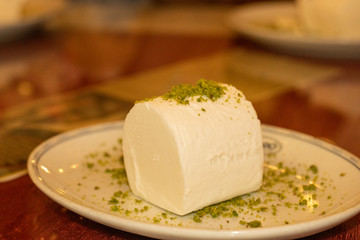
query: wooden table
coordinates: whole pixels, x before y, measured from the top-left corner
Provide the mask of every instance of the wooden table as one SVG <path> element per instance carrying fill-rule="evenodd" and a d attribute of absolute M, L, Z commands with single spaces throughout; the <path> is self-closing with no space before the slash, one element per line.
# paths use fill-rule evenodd
<path fill-rule="evenodd" d="M 304 86 L 287 82 L 280 84 L 270 84 L 267 89 L 259 89 L 267 94 L 257 94 L 256 86 L 246 86 L 251 90 L 250 97 L 262 122 L 303 132 L 336 144 L 355 155 L 360 157 L 360 60 L 336 60 L 299 57 L 273 52 L 231 34 L 212 34 L 149 32 L 116 32 L 108 30 L 99 31 L 71 29 L 63 31 L 39 32 L 24 39 L 0 44 L 0 55 L 1 71 L 5 71 L 0 88 L 1 125 L 3 129 L 12 129 L 11 134 L 16 134 L 14 123 L 24 126 L 39 126 L 40 117 L 50 115 L 55 123 L 45 135 L 37 135 L 32 142 L 28 138 L 25 145 L 19 145 L 16 138 L 7 140 L 9 132 L 2 132 L 1 144 L 8 144 L 12 141 L 12 154 L 5 153 L 9 147 L 3 148 L 2 153 L 12 159 L 3 160 L 1 167 L 8 166 L 13 163 L 20 169 L 24 167 L 27 155 L 32 148 L 51 135 L 84 125 L 124 118 L 134 99 L 157 93 L 169 87 L 169 83 L 198 80 L 185 78 L 201 75 L 203 71 L 209 71 L 203 75 L 213 78 L 223 78 L 225 72 L 251 79 L 260 76 L 228 63 L 230 71 L 217 63 L 236 59 L 238 53 L 241 60 L 248 56 L 258 56 L 251 61 L 268 61 L 282 64 L 286 63 L 295 69 L 300 66 L 312 73 L 317 72 L 325 73 L 314 80 L 309 80 Z M 145 237 L 116 230 L 91 221 L 64 208 L 50 199 L 35 186 L 27 175 L 0 184 L 0 239 L 146 239 Z M 72 122 L 61 115 L 64 111 L 59 110 L 58 115 L 54 114 L 56 108 L 88 92 L 92 93 L 112 84 L 125 87 L 117 89 L 119 98 L 124 98 L 119 107 L 96 116 L 91 120 L 81 121 L 81 117 Z M 334 228 L 303 239 L 360 239 L 360 234 L 360 214 Z M 257 70 L 264 71 L 267 77 L 272 78 L 271 72 L 260 64 Z M 149 90 L 138 89 L 149 85 Z M 162 81 L 157 81 L 156 77 L 163 77 Z M 29 110 L 43 112 L 35 114 Z M 182 75 L 180 71 L 189 71 Z M 212 79 L 222 81 L 227 79 Z"/>

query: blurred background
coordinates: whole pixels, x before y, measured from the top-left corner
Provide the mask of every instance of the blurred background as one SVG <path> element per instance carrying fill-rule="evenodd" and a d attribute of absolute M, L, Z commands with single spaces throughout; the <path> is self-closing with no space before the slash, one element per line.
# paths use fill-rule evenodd
<path fill-rule="evenodd" d="M 0 0 L 0 112 L 2 127 L 0 139 L 4 153 L 3 165 L 16 162 L 23 168 L 28 154 L 36 145 L 50 136 L 73 128 L 98 122 L 123 119 L 135 100 L 164 93 L 174 84 L 195 82 L 201 78 L 231 83 L 243 91 L 254 104 L 262 122 L 285 127 L 311 134 L 344 147 L 351 152 L 359 154 L 360 90 L 360 51 L 358 39 L 341 39 L 305 32 L 299 21 L 299 8 L 296 1 L 285 0 L 281 1 L 229 0 L 216 1 L 204 0 L 63 0 Z M 23 151 L 18 150 L 18 142 L 23 142 Z"/>
<path fill-rule="evenodd" d="M 226 23 L 226 18 L 230 11 L 239 4 L 252 1 L 211 1 L 199 0 L 195 1 L 137 0 L 56 0 L 52 1 L 40 0 L 17 0 L 9 1 L 1 0 L 0 39 L 0 109 L 27 101 L 93 84 L 114 80 L 136 72 L 152 69 L 162 65 L 172 63 L 221 51 L 235 44 L 236 39 Z M 191 51 L 187 51 L 189 43 L 192 45 Z"/>
<path fill-rule="evenodd" d="M 0 239 L 55 239 L 59 236 L 65 239 L 83 238 L 94 239 L 143 239 L 139 236 L 118 231 L 96 224 L 66 210 L 39 192 L 26 174 L 26 165 L 29 154 L 38 144 L 59 133 L 84 126 L 113 121 L 123 120 L 135 101 L 162 94 L 175 84 L 196 82 L 201 78 L 232 84 L 241 90 L 253 104 L 262 123 L 300 131 L 337 145 L 360 157 L 360 1 L 300 0 L 63 0 L 0 0 L 0 207 L 0 213 L 7 218 L 0 218 Z M 307 239 L 360 239 L 360 214 L 339 226 Z"/>

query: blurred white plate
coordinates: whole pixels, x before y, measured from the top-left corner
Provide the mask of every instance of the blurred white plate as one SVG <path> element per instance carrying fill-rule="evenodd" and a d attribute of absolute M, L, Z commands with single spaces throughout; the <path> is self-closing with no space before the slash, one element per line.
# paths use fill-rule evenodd
<path fill-rule="evenodd" d="M 283 190 L 284 200 L 280 200 L 275 197 L 269 202 L 269 209 L 277 205 L 277 214 L 273 215 L 272 211 L 258 212 L 254 210 L 255 214 L 246 214 L 247 209 L 237 216 L 212 218 L 204 217 L 201 223 L 193 221 L 192 214 L 182 217 L 173 215 L 137 198 L 131 194 L 119 198 L 120 212 L 115 212 L 110 209 L 109 201 L 115 192 L 120 190 L 124 193 L 130 189 L 127 184 L 117 185 L 117 179 L 112 178 L 112 174 L 106 173 L 106 169 L 124 168 L 118 160 L 122 151 L 120 139 L 123 131 L 123 122 L 113 122 L 71 131 L 54 137 L 39 145 L 31 154 L 28 161 L 28 171 L 32 180 L 39 189 L 52 199 L 67 208 L 89 219 L 114 228 L 146 236 L 163 239 L 289 239 L 307 236 L 330 228 L 352 217 L 360 212 L 360 188 L 353 184 L 360 182 L 360 160 L 351 154 L 333 145 L 303 134 L 292 131 L 266 125 L 262 127 L 265 153 L 273 161 L 289 166 L 299 168 L 296 177 L 301 175 L 301 168 L 315 164 L 318 168 L 318 181 L 326 183 L 319 187 L 316 199 L 312 199 L 319 206 L 315 209 L 313 205 L 301 206 L 294 211 L 294 206 L 284 206 L 284 201 L 291 201 L 293 194 L 286 183 Z M 240 224 L 240 220 L 247 220 L 252 218 L 261 219 L 263 226 L 259 228 L 247 228 Z M 267 194 L 261 196 L 257 191 L 248 198 L 268 198 Z M 270 190 L 272 195 L 281 190 L 275 184 Z M 147 211 L 141 212 L 146 206 L 150 207 Z M 295 182 L 300 180 L 293 177 Z"/>
<path fill-rule="evenodd" d="M 232 30 L 245 36 L 253 41 L 278 51 L 296 55 L 329 58 L 348 58 L 353 59 L 360 58 L 360 39 L 349 40 L 345 40 L 328 37 L 311 36 L 303 32 L 297 26 L 295 10 L 295 6 L 293 2 L 262 2 L 258 3 L 254 3 L 241 6 L 230 12 L 226 22 Z M 281 25 L 277 25 L 282 21 Z"/>
<path fill-rule="evenodd" d="M 7 20 L 3 22 L 0 21 L 0 42 L 4 42 L 13 40 L 24 36 L 36 29 L 40 27 L 45 23 L 65 9 L 67 5 L 67 0 L 25 0 L 20 2 L 17 4 L 3 4 L 0 6 L 5 7 L 18 8 L 17 10 L 13 9 L 9 10 L 15 13 L 15 12 L 19 11 L 21 16 L 16 17 L 14 16 L 12 20 Z M 5 9 L 1 9 L 1 12 L 8 11 Z"/>

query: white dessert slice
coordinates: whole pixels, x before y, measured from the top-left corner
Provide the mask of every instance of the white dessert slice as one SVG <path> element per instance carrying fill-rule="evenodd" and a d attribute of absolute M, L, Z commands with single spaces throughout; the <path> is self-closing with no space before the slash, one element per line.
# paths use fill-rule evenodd
<path fill-rule="evenodd" d="M 299 19 L 299 21 L 307 32 L 314 35 L 333 37 L 341 39 L 360 39 L 360 0 L 296 0 L 296 9 Z"/>
<path fill-rule="evenodd" d="M 260 122 L 251 103 L 247 101 L 242 93 L 232 86 L 223 84 L 216 86 L 225 93 L 220 98 L 212 100 L 205 96 L 195 96 L 184 99 L 179 103 L 174 100 L 160 97 L 141 102 L 137 102 L 127 115 L 124 127 L 123 146 L 125 166 L 130 187 L 134 194 L 164 209 L 180 215 L 186 214 L 212 204 L 260 189 L 262 183 L 263 167 L 263 152 Z M 215 83 L 201 80 L 195 88 L 206 91 Z M 174 88 L 175 95 L 181 90 Z"/>

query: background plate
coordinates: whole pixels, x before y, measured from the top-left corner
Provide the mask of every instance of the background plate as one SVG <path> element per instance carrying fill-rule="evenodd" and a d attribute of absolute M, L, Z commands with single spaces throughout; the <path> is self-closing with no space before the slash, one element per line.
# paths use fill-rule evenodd
<path fill-rule="evenodd" d="M 0 22 L 0 43 L 14 40 L 23 37 L 28 34 L 37 29 L 38 29 L 47 22 L 64 11 L 68 4 L 66 0 L 54 0 L 50 1 L 42 0 L 26 0 L 19 4 L 19 10 L 22 15 L 21 19 L 15 20 L 11 22 L 3 23 Z M 6 11 L 4 8 L 2 11 Z"/>
<path fill-rule="evenodd" d="M 298 55 L 331 58 L 360 58 L 360 39 L 354 40 L 344 40 L 326 37 L 310 36 L 302 32 L 290 31 L 272 27 L 275 21 L 281 18 L 289 20 L 296 23 L 295 3 L 285 2 L 263 2 L 244 5 L 236 9 L 229 14 L 227 21 L 228 26 L 234 31 L 243 35 L 256 42 L 282 52 Z"/>

